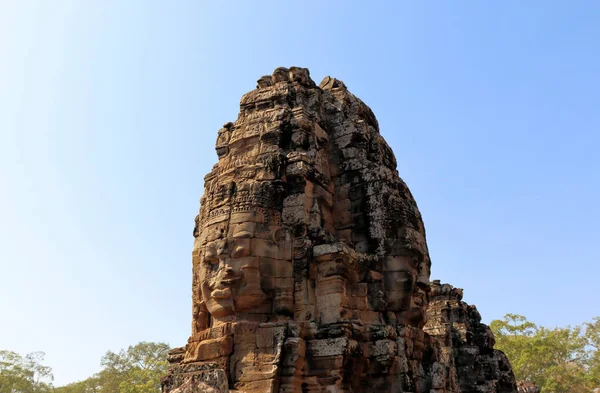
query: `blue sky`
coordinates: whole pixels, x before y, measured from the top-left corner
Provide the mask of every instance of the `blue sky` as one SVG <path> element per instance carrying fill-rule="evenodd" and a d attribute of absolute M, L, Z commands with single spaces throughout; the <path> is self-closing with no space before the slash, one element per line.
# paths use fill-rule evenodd
<path fill-rule="evenodd" d="M 457 2 L 269 1 L 4 1 L 0 1 L 0 314 L 0 348 L 22 352 L 43 350 L 59 385 L 85 378 L 100 369 L 100 356 L 143 340 L 165 341 L 174 346 L 184 345 L 190 331 L 190 313 L 192 228 L 203 187 L 203 178 L 215 162 L 214 143 L 220 125 L 236 119 L 240 95 L 254 88 L 256 79 L 279 66 L 307 66 L 317 83 L 328 74 L 338 78 L 371 107 L 378 118 L 382 133 L 397 155 L 399 172 L 411 189 L 424 217 L 433 265 L 431 276 L 465 289 L 465 300 L 477 305 L 486 323 L 512 311 L 546 326 L 578 324 L 600 315 L 598 285 L 600 270 L 600 154 L 600 50 L 600 3 L 593 1 L 562 2 L 548 1 Z"/>

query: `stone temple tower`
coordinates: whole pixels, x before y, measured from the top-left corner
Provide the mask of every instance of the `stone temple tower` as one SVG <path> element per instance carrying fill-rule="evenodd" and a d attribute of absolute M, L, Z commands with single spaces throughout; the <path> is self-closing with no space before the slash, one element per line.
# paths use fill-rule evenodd
<path fill-rule="evenodd" d="M 239 118 L 218 131 L 216 147 L 218 161 L 205 179 L 205 189 L 194 231 L 192 295 L 192 330 L 186 346 L 170 351 L 168 373 L 162 380 L 163 393 L 235 393 L 374 392 L 453 393 L 516 392 L 515 379 L 505 355 L 493 349 L 494 337 L 474 307 L 462 302 L 462 290 L 430 279 L 430 261 L 423 222 L 415 200 L 397 172 L 395 156 L 379 132 L 378 122 L 370 108 L 348 91 L 343 82 L 327 76 L 317 87 L 306 68 L 280 68 L 258 80 L 257 88 L 241 97 Z"/>

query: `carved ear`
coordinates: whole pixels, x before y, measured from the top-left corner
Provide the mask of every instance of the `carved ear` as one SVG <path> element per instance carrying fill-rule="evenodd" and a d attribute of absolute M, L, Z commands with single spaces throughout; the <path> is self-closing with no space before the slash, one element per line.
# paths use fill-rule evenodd
<path fill-rule="evenodd" d="M 283 228 L 279 227 L 274 229 L 270 232 L 270 240 L 276 243 L 279 243 L 285 237 L 285 233 Z"/>
<path fill-rule="evenodd" d="M 256 216 L 256 222 L 262 224 L 264 224 L 266 221 L 267 217 L 267 213 L 265 209 L 261 208 L 258 209 L 257 208 L 255 212 Z"/>
<path fill-rule="evenodd" d="M 293 234 L 294 238 L 303 238 L 307 236 L 308 234 L 308 228 L 306 225 L 302 224 L 297 224 L 299 225 L 295 225 L 293 229 Z"/>

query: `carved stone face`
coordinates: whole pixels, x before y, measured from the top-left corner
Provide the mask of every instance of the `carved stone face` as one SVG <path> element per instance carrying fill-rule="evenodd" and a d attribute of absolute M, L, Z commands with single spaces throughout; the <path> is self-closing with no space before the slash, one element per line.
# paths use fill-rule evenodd
<path fill-rule="evenodd" d="M 387 294 L 387 310 L 399 313 L 401 317 L 402 322 L 414 326 L 422 326 L 425 322 L 425 314 L 428 300 L 429 282 L 429 267 L 427 263 L 419 262 L 417 258 L 410 256 L 387 256 L 385 262 L 385 267 L 384 282 Z"/>
<path fill-rule="evenodd" d="M 198 278 L 201 295 L 208 311 L 215 321 L 231 320 L 234 316 L 241 313 L 252 314 L 270 314 L 277 270 L 279 263 L 291 263 L 291 253 L 285 242 L 280 241 L 281 229 L 277 224 L 271 225 L 265 222 L 265 213 L 256 208 L 255 211 L 234 212 L 221 222 L 207 226 L 200 234 L 202 245 L 199 250 Z M 290 256 L 286 258 L 286 250 Z"/>
<path fill-rule="evenodd" d="M 387 294 L 387 310 L 396 312 L 408 310 L 411 303 L 411 295 L 415 289 L 418 271 L 418 267 L 415 260 L 408 256 L 386 256 L 384 282 Z"/>
<path fill-rule="evenodd" d="M 429 303 L 429 296 L 431 289 L 429 278 L 430 276 L 430 266 L 431 262 L 427 256 L 421 264 L 415 287 L 411 295 L 411 301 L 409 317 L 409 322 L 411 325 L 420 327 L 424 326 L 427 321 L 427 314 L 426 314 Z"/>

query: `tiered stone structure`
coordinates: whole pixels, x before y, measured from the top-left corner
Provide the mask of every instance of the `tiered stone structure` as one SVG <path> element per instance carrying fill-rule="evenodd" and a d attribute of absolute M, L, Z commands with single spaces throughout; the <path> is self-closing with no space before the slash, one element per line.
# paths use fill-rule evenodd
<path fill-rule="evenodd" d="M 423 331 L 436 338 L 440 346 L 440 352 L 442 363 L 446 365 L 449 379 L 456 381 L 462 393 L 515 391 L 515 379 L 509 362 L 503 352 L 493 349 L 495 341 L 493 334 L 489 327 L 481 322 L 481 317 L 475 306 L 469 305 L 462 301 L 463 291 L 448 284 L 441 284 L 439 280 L 434 280 L 431 286 L 430 299 L 427 314 L 428 319 Z"/>
<path fill-rule="evenodd" d="M 431 266 L 422 219 L 412 194 L 397 173 L 395 156 L 379 132 L 378 123 L 370 108 L 349 92 L 343 82 L 327 76 L 317 87 L 306 68 L 277 68 L 272 75 L 259 78 L 257 88 L 242 97 L 238 119 L 219 130 L 216 147 L 219 161 L 205 178 L 205 191 L 194 231 L 192 333 L 186 346 L 170 351 L 168 375 L 162 381 L 163 393 L 215 393 L 402 392 L 427 393 L 516 392 L 516 384 L 505 355 L 493 349 L 493 335 L 481 322 L 476 309 L 461 302 L 459 290 L 429 280 Z"/>

